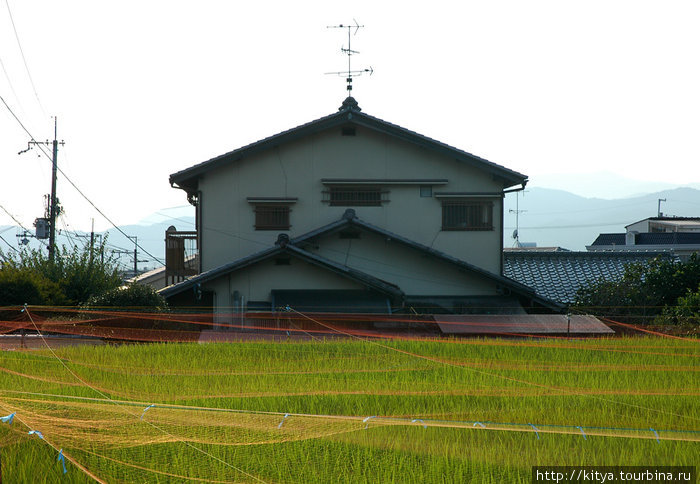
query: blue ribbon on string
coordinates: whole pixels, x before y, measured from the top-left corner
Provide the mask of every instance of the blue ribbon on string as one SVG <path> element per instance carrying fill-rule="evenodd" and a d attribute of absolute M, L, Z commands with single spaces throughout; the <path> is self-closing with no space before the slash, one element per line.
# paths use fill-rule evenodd
<path fill-rule="evenodd" d="M 538 431 L 538 430 L 533 424 L 529 423 L 527 424 L 530 425 L 534 430 L 536 434 L 538 441 L 540 438 Z"/>
<path fill-rule="evenodd" d="M 57 460 L 62 463 L 63 469 L 63 474 L 65 474 L 67 473 L 67 469 L 65 463 L 65 457 L 63 454 L 63 452 L 61 448 L 59 452 L 58 458 Z"/>
<path fill-rule="evenodd" d="M 155 407 L 155 404 L 150 404 L 152 405 L 147 406 L 144 410 L 140 418 L 142 420 L 147 410 L 148 410 L 153 407 Z"/>
<path fill-rule="evenodd" d="M 649 429 L 654 433 L 654 434 L 656 438 L 658 444 L 659 443 L 660 445 L 660 441 L 659 436 L 656 430 L 652 428 Z"/>
<path fill-rule="evenodd" d="M 427 426 L 422 419 L 414 419 L 411 421 L 412 423 L 421 422 L 424 428 L 427 428 Z"/>
<path fill-rule="evenodd" d="M 34 430 L 30 430 L 28 433 L 28 435 L 32 435 L 33 434 L 37 435 L 40 439 L 42 439 L 44 438 L 42 433 L 39 431 Z"/>
<path fill-rule="evenodd" d="M 13 421 L 14 417 L 16 413 L 14 412 L 6 416 L 0 418 L 0 421 L 4 422 L 2 423 L 7 423 L 11 425 Z"/>
<path fill-rule="evenodd" d="M 483 428 L 485 428 L 485 425 L 483 423 L 479 422 L 475 422 L 473 426 L 476 427 L 478 425 L 479 425 Z"/>
<path fill-rule="evenodd" d="M 281 428 L 285 420 L 289 415 L 290 414 L 286 413 L 285 414 L 281 422 L 279 423 L 278 428 L 279 429 Z"/>
<path fill-rule="evenodd" d="M 367 422 L 371 419 L 376 418 L 376 416 L 370 416 L 363 419 L 364 424 L 365 423 L 367 423 L 365 427 L 366 430 L 368 428 L 368 424 Z"/>
<path fill-rule="evenodd" d="M 578 428 L 581 432 L 584 439 L 584 440 L 588 440 L 587 439 L 586 435 L 582 427 L 580 426 L 576 426 L 576 428 Z"/>

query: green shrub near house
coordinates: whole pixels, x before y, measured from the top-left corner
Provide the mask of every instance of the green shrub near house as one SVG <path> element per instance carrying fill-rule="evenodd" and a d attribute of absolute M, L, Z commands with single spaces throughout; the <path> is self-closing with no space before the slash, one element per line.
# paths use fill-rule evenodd
<path fill-rule="evenodd" d="M 634 322 L 652 322 L 658 324 L 665 324 L 683 322 L 691 322 L 698 323 L 698 304 L 700 288 L 700 258 L 696 252 L 685 262 L 657 257 L 650 262 L 631 264 L 626 267 L 622 278 L 618 281 L 596 281 L 580 289 L 577 293 L 574 305 L 575 309 L 596 315 Z"/>
<path fill-rule="evenodd" d="M 140 284 L 129 284 L 131 285 L 118 287 L 94 296 L 90 297 L 84 306 L 85 309 L 92 309 L 115 308 L 121 310 L 128 310 L 152 312 L 164 312 L 168 310 L 168 305 L 164 297 L 157 293 L 151 286 Z"/>
<path fill-rule="evenodd" d="M 71 306 L 80 305 L 93 296 L 120 286 L 122 281 L 116 265 L 116 260 L 110 257 L 103 257 L 104 242 L 100 246 L 68 249 L 65 246 L 56 251 L 53 262 L 44 251 L 35 249 L 25 249 L 17 253 L 3 254 L 4 261 L 0 268 L 0 305 L 21 305 L 26 304 L 50 306 L 66 305 Z"/>

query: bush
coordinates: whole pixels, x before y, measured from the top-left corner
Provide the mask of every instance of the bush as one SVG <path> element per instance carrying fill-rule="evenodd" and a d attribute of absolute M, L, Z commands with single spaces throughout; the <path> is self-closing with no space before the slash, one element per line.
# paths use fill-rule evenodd
<path fill-rule="evenodd" d="M 23 250 L 17 254 L 3 254 L 5 261 L 0 269 L 0 280 L 4 281 L 3 289 L 1 290 L 3 305 L 20 305 L 25 303 L 39 305 L 80 305 L 92 296 L 117 287 L 122 283 L 114 258 L 103 258 L 104 240 L 101 246 L 69 250 L 64 246 L 61 250 L 57 250 L 53 261 L 41 250 Z"/>
<path fill-rule="evenodd" d="M 684 325 L 687 324 L 700 324 L 700 287 L 699 285 L 697 291 L 693 292 L 689 290 L 685 296 L 679 297 L 675 305 L 665 308 L 663 322 L 671 322 Z"/>
<path fill-rule="evenodd" d="M 652 321 L 668 311 L 667 307 L 676 305 L 680 298 L 687 296 L 690 291 L 694 291 L 700 284 L 700 257 L 695 253 L 686 262 L 657 258 L 648 263 L 628 264 L 620 281 L 598 281 L 580 289 L 577 293 L 574 308 L 593 314 L 630 321 Z"/>
<path fill-rule="evenodd" d="M 15 268 L 3 268 L 0 272 L 0 306 L 23 305 L 23 304 L 34 305 L 61 305 L 65 303 L 65 298 L 58 284 L 33 271 L 23 270 Z"/>
<path fill-rule="evenodd" d="M 83 307 L 89 309 L 115 308 L 126 311 L 130 310 L 144 312 L 165 312 L 169 310 L 167 303 L 163 297 L 154 290 L 151 286 L 133 283 L 127 286 L 119 287 L 89 298 L 87 302 Z"/>

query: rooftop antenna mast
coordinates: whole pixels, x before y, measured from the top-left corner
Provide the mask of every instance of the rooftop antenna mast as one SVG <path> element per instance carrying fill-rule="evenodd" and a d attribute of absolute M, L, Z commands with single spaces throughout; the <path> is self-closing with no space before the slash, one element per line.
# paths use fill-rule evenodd
<path fill-rule="evenodd" d="M 364 25 L 361 25 L 353 18 L 354 25 L 344 24 L 329 26 L 326 28 L 341 29 L 347 29 L 348 37 L 348 48 L 341 47 L 341 52 L 348 56 L 348 67 L 347 71 L 331 72 L 325 74 L 334 74 L 340 76 L 346 76 L 348 96 L 351 96 L 352 90 L 352 85 L 353 77 L 361 76 L 364 73 L 368 73 L 372 75 L 374 69 L 370 66 L 369 68 L 358 70 L 352 70 L 351 63 L 352 55 L 361 53 L 358 51 L 352 50 L 351 45 L 351 40 L 352 36 L 356 35 L 360 28 L 364 28 Z M 354 28 L 354 33 L 351 34 Z"/>

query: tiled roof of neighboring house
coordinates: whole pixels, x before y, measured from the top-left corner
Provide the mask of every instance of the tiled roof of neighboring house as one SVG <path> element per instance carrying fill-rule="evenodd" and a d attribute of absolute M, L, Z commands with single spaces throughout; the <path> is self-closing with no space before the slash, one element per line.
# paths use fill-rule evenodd
<path fill-rule="evenodd" d="M 655 245 L 700 245 L 700 232 L 655 232 L 650 233 L 639 233 L 635 234 L 635 242 L 634 246 Z M 591 245 L 591 247 L 616 245 L 623 246 L 626 244 L 626 233 L 609 233 L 607 234 L 600 234 Z"/>
<path fill-rule="evenodd" d="M 601 245 L 625 245 L 626 241 L 625 238 L 625 233 L 600 233 L 591 246 Z"/>
<path fill-rule="evenodd" d="M 673 257 L 667 252 L 552 252 L 548 253 L 538 252 L 520 252 L 510 251 L 504 253 L 504 275 L 521 283 L 533 288 L 539 296 L 553 300 L 563 304 L 569 304 L 573 302 L 578 289 L 589 283 L 600 279 L 609 280 L 616 280 L 622 277 L 626 265 L 638 262 L 646 262 L 658 256 L 665 257 Z"/>
<path fill-rule="evenodd" d="M 476 166 L 501 178 L 507 182 L 507 186 L 527 183 L 527 176 L 467 152 L 394 124 L 362 112 L 353 98 L 349 97 L 343 103 L 339 111 L 332 114 L 271 136 L 198 164 L 170 175 L 171 186 L 175 184 L 189 192 L 196 190 L 198 177 L 209 170 L 238 160 L 242 158 L 327 129 L 350 124 L 360 126 L 398 138 L 428 149 L 448 155 L 462 162 Z"/>

